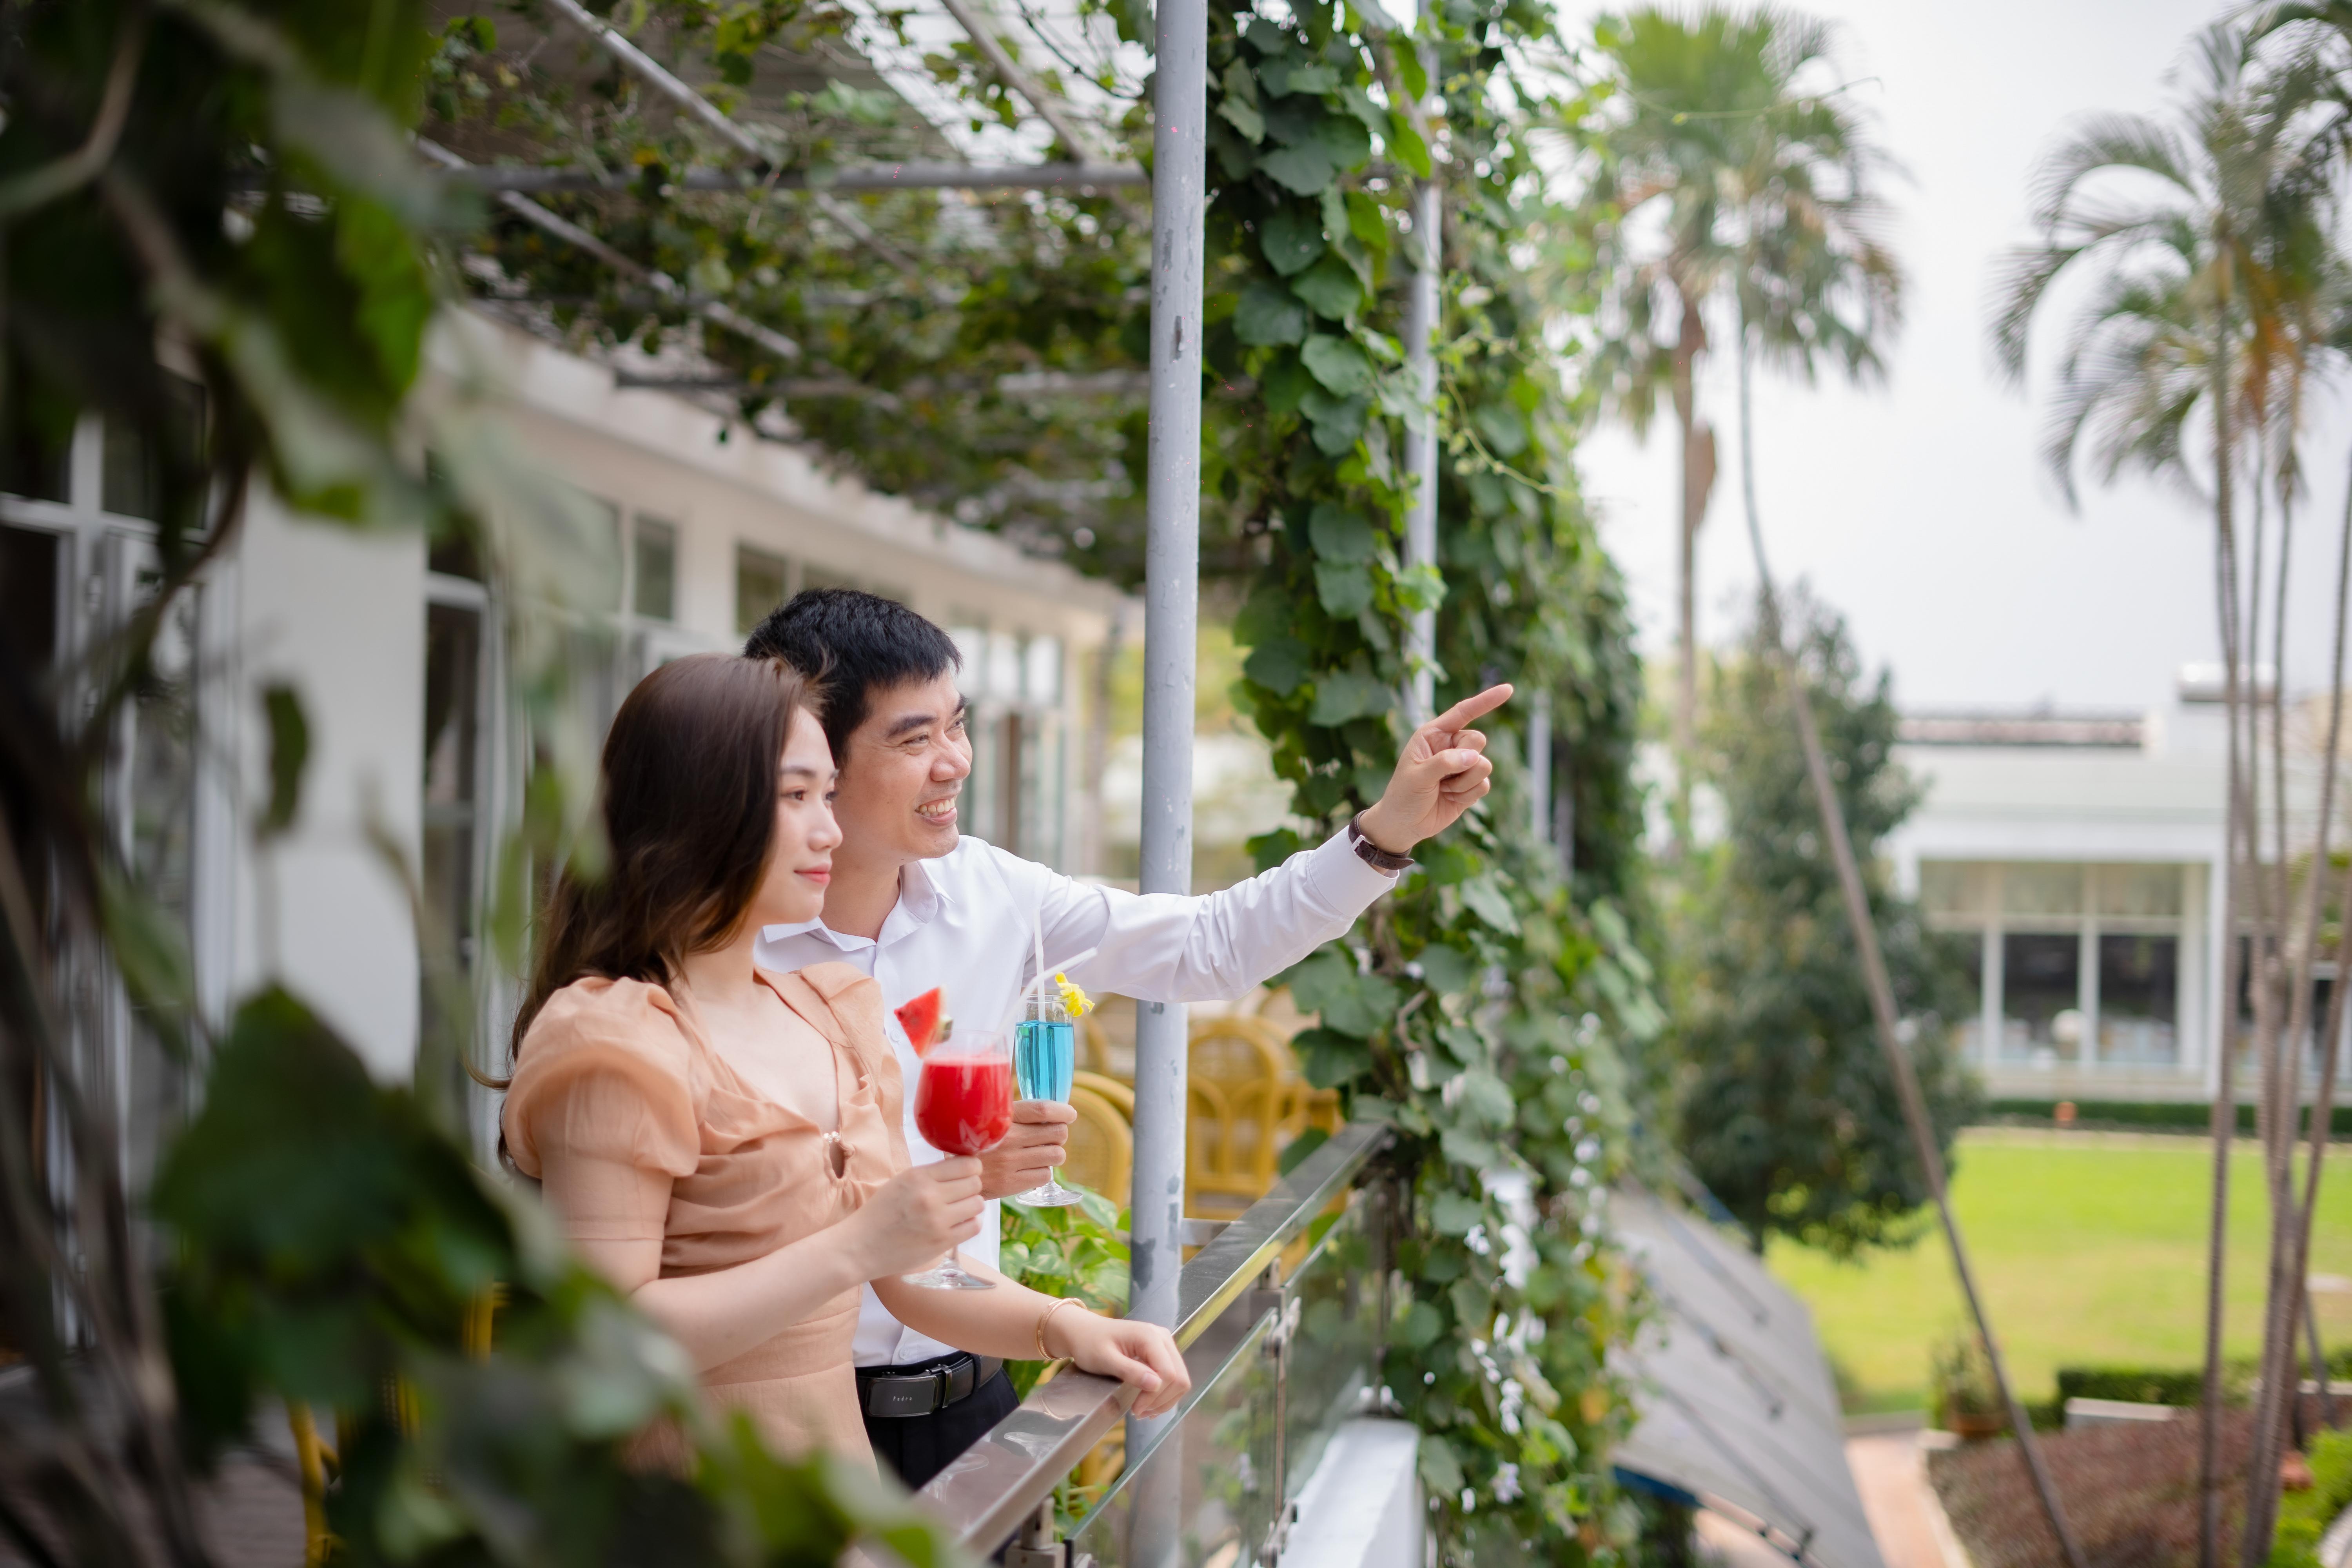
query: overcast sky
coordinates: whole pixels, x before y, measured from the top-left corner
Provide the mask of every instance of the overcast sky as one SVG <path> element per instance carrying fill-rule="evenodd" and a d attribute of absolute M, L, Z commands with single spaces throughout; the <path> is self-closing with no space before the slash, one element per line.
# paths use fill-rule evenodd
<path fill-rule="evenodd" d="M 1907 320 L 1885 386 L 1868 391 L 1759 381 L 1758 457 L 1760 509 L 1776 574 L 1802 577 L 1847 615 L 1866 658 L 1893 666 L 1898 700 L 1907 707 L 2056 705 L 2137 709 L 2167 701 L 2179 664 L 2216 658 L 2209 524 L 2192 502 L 2138 480 L 2084 492 L 2081 513 L 2071 512 L 2038 456 L 2042 405 L 2003 386 L 1990 371 L 1987 300 L 1998 255 L 2029 237 L 2027 181 L 2040 156 L 2073 118 L 2094 110 L 2159 110 L 2188 40 L 2219 8 L 2183 0 L 1979 0 L 1966 6 L 1906 0 L 1813 0 L 1806 8 L 1841 22 L 1845 79 L 1877 78 L 1854 89 L 1909 177 L 1892 191 L 1901 216 L 1894 238 L 1909 277 Z M 1585 447 L 1586 478 L 1609 543 L 1630 579 L 1646 650 L 1671 650 L 1676 447 L 1668 415 L 1642 446 L 1612 430 Z M 1734 384 L 1727 354 L 1701 392 L 1718 430 L 1721 471 L 1700 545 L 1700 636 L 1719 641 L 1739 620 L 1752 580 L 1738 503 Z M 2290 681 L 2323 679 L 2335 530 L 2352 421 L 2331 410 L 2319 423 L 2309 462 L 2320 476 L 2303 527 Z M 2053 333 L 2035 343 L 2045 367 Z"/>

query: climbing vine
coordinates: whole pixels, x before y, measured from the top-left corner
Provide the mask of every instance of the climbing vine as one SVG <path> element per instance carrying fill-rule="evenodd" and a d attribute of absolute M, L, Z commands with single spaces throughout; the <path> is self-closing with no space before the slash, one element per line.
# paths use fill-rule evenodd
<path fill-rule="evenodd" d="M 1420 1467 L 1447 1562 L 1617 1561 L 1636 1524 L 1612 1488 L 1604 1455 L 1629 1420 L 1624 1394 L 1606 1363 L 1633 1310 L 1624 1270 L 1606 1249 L 1605 1195 L 1626 1113 L 1621 1053 L 1658 1030 L 1648 971 L 1616 906 L 1630 826 L 1623 777 L 1639 691 L 1619 584 L 1579 503 L 1570 458 L 1575 409 L 1545 340 L 1574 298 L 1545 288 L 1534 258 L 1573 246 L 1573 233 L 1543 198 L 1530 143 L 1548 132 L 1574 136 L 1589 104 L 1530 82 L 1528 55 L 1552 33 L 1549 11 L 1523 0 L 1456 0 L 1407 37 L 1340 1 L 1268 14 L 1213 6 L 1208 372 L 1219 385 L 1256 384 L 1257 399 L 1211 403 L 1203 489 L 1231 531 L 1264 542 L 1235 633 L 1251 649 L 1238 695 L 1267 738 L 1301 816 L 1329 825 L 1377 795 L 1396 752 L 1405 620 L 1436 605 L 1439 707 L 1498 678 L 1549 691 L 1581 809 L 1569 836 L 1592 865 L 1573 900 L 1557 852 L 1529 826 L 1529 773 L 1508 755 L 1528 701 L 1501 715 L 1499 786 L 1489 805 L 1423 850 L 1399 894 L 1286 976 L 1297 1003 L 1319 1019 L 1297 1042 L 1308 1078 L 1343 1092 L 1354 1114 L 1390 1121 L 1417 1218 L 1400 1256 L 1404 1300 L 1390 1335 L 1385 1383 L 1424 1435 Z M 1410 487 L 1400 459 L 1413 405 L 1398 330 L 1408 232 L 1404 174 L 1444 179 L 1438 569 L 1407 567 L 1400 553 Z M 1406 107 L 1433 90 L 1444 113 L 1426 127 Z M 1297 847 L 1286 831 L 1255 846 L 1267 864 Z"/>

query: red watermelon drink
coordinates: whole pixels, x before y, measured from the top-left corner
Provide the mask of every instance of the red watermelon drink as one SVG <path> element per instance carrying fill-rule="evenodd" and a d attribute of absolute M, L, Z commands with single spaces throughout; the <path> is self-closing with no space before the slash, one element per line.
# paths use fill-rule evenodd
<path fill-rule="evenodd" d="M 1001 1034 L 959 1032 L 923 1055 L 914 1107 L 916 1126 L 925 1140 L 948 1155 L 977 1155 L 994 1146 L 1011 1130 L 1013 1094 L 1013 1065 L 1006 1041 Z M 961 1269 L 952 1250 L 938 1268 L 903 1277 L 908 1284 L 940 1289 L 992 1289 L 994 1283 Z"/>
<path fill-rule="evenodd" d="M 938 1049 L 925 1059 L 919 1081 L 915 1109 L 916 1123 L 926 1141 L 946 1154 L 977 1155 L 994 1146 L 1009 1132 L 1012 1112 L 1012 1063 L 1003 1055 L 950 1056 Z"/>

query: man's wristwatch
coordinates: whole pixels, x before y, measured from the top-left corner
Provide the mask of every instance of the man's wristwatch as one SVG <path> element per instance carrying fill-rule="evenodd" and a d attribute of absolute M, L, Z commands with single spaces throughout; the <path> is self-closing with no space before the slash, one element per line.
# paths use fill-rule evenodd
<path fill-rule="evenodd" d="M 1351 818 L 1347 828 L 1349 842 L 1356 854 L 1370 866 L 1385 873 L 1401 873 L 1415 864 L 1410 854 L 1401 854 L 1383 849 L 1370 841 L 1360 827 L 1360 814 L 1358 817 Z"/>

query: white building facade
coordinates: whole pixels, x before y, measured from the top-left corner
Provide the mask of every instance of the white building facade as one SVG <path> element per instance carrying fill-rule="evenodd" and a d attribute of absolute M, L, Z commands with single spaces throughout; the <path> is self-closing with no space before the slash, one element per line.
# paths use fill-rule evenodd
<path fill-rule="evenodd" d="M 1958 1030 L 1961 1046 L 1994 1100 L 2176 1101 L 2210 1100 L 2225 1017 L 2245 1013 L 2222 995 L 2226 730 L 2215 671 L 2184 670 L 2174 704 L 2148 714 L 1914 715 L 1905 720 L 1898 756 L 1927 798 L 1886 845 L 1900 887 L 1919 900 L 1933 927 L 1967 936 L 1979 1008 Z M 2290 762 L 2292 827 L 2307 835 L 2308 783 Z M 2332 966 L 2321 966 L 2315 1019 L 2324 1014 Z"/>

